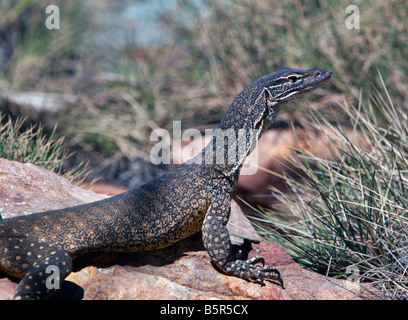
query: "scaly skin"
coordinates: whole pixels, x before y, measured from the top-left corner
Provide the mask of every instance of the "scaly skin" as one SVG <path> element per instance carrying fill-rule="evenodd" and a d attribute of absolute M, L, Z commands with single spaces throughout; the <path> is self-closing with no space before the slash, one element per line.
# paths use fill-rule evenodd
<path fill-rule="evenodd" d="M 263 131 L 267 129 L 277 115 L 282 105 L 292 99 L 314 89 L 329 79 L 332 74 L 328 71 L 316 69 L 306 70 L 285 69 L 259 79 L 243 90 L 232 103 L 220 124 L 218 133 L 222 134 L 231 129 L 235 135 L 243 134 L 244 139 L 233 142 L 221 138 L 221 148 L 217 148 L 217 132 L 212 141 L 199 155 L 176 169 L 138 188 L 101 201 L 73 207 L 2 220 L 0 222 L 0 270 L 21 280 L 15 292 L 14 299 L 41 299 L 49 297 L 55 290 L 46 288 L 46 280 L 49 275 L 46 271 L 49 265 L 58 266 L 61 283 L 72 270 L 72 259 L 87 253 L 98 252 L 143 252 L 163 248 L 202 230 L 204 245 L 214 263 L 226 274 L 246 279 L 259 280 L 262 286 L 265 278 L 276 279 L 283 283 L 277 270 L 271 266 L 264 266 L 263 258 L 257 257 L 247 261 L 239 260 L 233 252 L 226 225 L 229 220 L 231 196 L 238 179 L 241 166 Z M 225 152 L 217 159 L 218 151 L 227 151 L 230 146 L 238 147 L 238 152 L 230 159 Z"/>

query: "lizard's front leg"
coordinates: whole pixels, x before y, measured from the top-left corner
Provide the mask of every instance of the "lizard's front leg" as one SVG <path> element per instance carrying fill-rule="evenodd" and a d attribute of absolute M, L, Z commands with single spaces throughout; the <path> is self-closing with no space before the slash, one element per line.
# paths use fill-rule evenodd
<path fill-rule="evenodd" d="M 246 279 L 259 280 L 263 287 L 265 278 L 278 280 L 283 288 L 283 282 L 277 269 L 272 266 L 264 266 L 264 258 L 257 256 L 248 260 L 238 260 L 232 249 L 232 246 L 227 228 L 226 226 L 230 215 L 230 208 L 231 197 L 227 194 L 222 195 L 218 194 L 212 201 L 210 206 L 207 211 L 202 230 L 203 240 L 204 245 L 214 263 L 226 274 Z"/>

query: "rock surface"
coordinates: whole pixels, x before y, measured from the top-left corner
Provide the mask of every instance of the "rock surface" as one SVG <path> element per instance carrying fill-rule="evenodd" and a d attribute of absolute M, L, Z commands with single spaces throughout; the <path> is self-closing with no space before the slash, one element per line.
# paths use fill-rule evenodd
<path fill-rule="evenodd" d="M 3 218 L 9 218 L 15 216 L 30 214 L 36 212 L 58 209 L 88 202 L 96 201 L 107 197 L 88 190 L 78 188 L 56 174 L 50 171 L 32 164 L 21 164 L 17 162 L 8 161 L 4 159 L 0 159 L 0 213 Z"/>
<path fill-rule="evenodd" d="M 285 290 L 273 281 L 266 281 L 266 286 L 262 287 L 258 284 L 222 274 L 213 267 L 202 243 L 199 233 L 168 248 L 147 254 L 114 254 L 92 257 L 87 257 L 76 263 L 78 270 L 69 275 L 67 280 L 83 287 L 83 299 L 236 299 L 358 299 L 360 294 L 364 294 L 357 285 L 349 281 L 332 279 L 303 269 L 277 244 L 270 244 L 262 241 L 258 244 L 252 243 L 248 256 L 263 255 L 267 263 L 276 266 L 280 271 L 285 284 Z M 4 218 L 47 210 L 55 209 L 98 200 L 107 197 L 77 187 L 55 174 L 34 165 L 17 163 L 0 159 L 0 210 Z M 233 204 L 230 232 L 236 234 L 245 231 L 245 237 L 253 239 L 258 237 L 236 204 Z M 4 277 L 0 279 L 0 299 L 11 299 L 17 283 Z M 74 285 L 75 290 L 67 290 L 62 294 L 62 298 L 72 298 L 72 291 L 79 291 L 78 287 Z"/>

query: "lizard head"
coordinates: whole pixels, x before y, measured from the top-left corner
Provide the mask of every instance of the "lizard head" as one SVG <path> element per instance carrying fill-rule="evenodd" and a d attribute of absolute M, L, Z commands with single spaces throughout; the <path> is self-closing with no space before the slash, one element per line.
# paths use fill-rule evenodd
<path fill-rule="evenodd" d="M 262 132 L 268 128 L 278 114 L 282 105 L 308 92 L 312 91 L 330 79 L 332 72 L 316 68 L 307 70 L 293 69 L 284 69 L 267 75 L 257 80 L 245 88 L 235 99 L 220 124 L 221 129 L 235 128 L 258 129 Z"/>
<path fill-rule="evenodd" d="M 274 73 L 264 76 L 258 80 L 263 89 L 261 95 L 266 95 L 264 101 L 266 102 L 264 118 L 272 122 L 278 113 L 282 105 L 308 92 L 312 91 L 330 79 L 332 72 L 326 70 L 314 68 L 314 69 L 305 70 L 295 69 L 284 69 Z"/>
<path fill-rule="evenodd" d="M 315 68 L 315 69 L 304 70 L 294 69 L 284 69 L 266 76 L 260 79 L 264 81 L 264 87 L 268 94 L 268 100 L 275 105 L 285 103 L 313 90 L 330 79 L 332 73 L 329 71 Z"/>

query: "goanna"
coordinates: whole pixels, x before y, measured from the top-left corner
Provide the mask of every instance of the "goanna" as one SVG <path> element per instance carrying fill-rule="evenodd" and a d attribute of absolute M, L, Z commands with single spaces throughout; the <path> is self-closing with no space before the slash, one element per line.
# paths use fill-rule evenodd
<path fill-rule="evenodd" d="M 47 289 L 46 279 L 49 275 L 46 271 L 49 265 L 58 267 L 61 283 L 72 270 L 72 260 L 84 254 L 96 252 L 144 252 L 166 247 L 201 230 L 203 243 L 211 259 L 225 274 L 251 280 L 258 280 L 263 286 L 265 278 L 276 279 L 282 283 L 278 270 L 271 266 L 264 266 L 263 257 L 256 257 L 246 261 L 240 260 L 233 251 L 226 225 L 229 220 L 231 195 L 238 180 L 240 170 L 246 157 L 253 149 L 262 132 L 270 126 L 283 104 L 318 87 L 331 77 L 331 72 L 319 69 L 302 70 L 286 69 L 262 77 L 244 89 L 234 100 L 222 120 L 211 141 L 197 156 L 176 169 L 136 189 L 99 201 L 73 207 L 0 220 L 0 270 L 21 280 L 15 291 L 14 299 L 43 299 L 49 297 L 56 289 Z"/>

